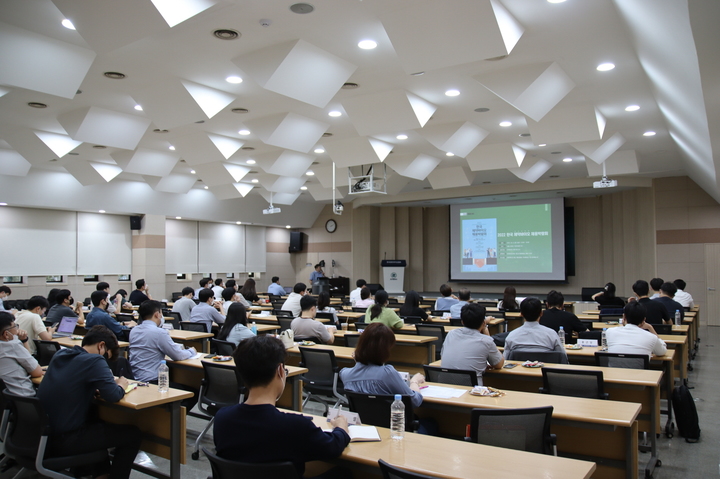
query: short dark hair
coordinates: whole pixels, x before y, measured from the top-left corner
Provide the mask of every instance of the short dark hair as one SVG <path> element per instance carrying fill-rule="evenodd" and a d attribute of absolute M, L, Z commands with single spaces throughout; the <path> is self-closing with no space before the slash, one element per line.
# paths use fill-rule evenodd
<path fill-rule="evenodd" d="M 521 314 L 526 321 L 537 321 L 541 315 L 542 309 L 541 303 L 538 298 L 532 297 L 527 297 L 521 302 L 520 307 Z"/>
<path fill-rule="evenodd" d="M 304 283 L 300 282 L 298 283 L 296 283 L 293 288 L 293 292 L 298 294 L 302 292 L 306 291 L 307 287 Z"/>
<path fill-rule="evenodd" d="M 308 295 L 304 295 L 300 300 L 300 306 L 302 311 L 307 311 L 311 309 L 313 307 L 317 307 L 317 300 L 315 297 Z"/>
<path fill-rule="evenodd" d="M 469 301 L 471 296 L 471 291 L 467 288 L 461 288 L 458 294 L 459 300 L 464 301 Z"/>
<path fill-rule="evenodd" d="M 445 284 L 442 284 L 440 287 L 440 293 L 445 297 L 450 296 L 452 293 L 452 289 L 449 285 Z"/>
<path fill-rule="evenodd" d="M 631 324 L 638 325 L 642 324 L 646 317 L 646 310 L 645 306 L 640 303 L 636 301 L 630 301 L 623 309 L 624 316 L 627 322 Z"/>
<path fill-rule="evenodd" d="M 220 278 L 217 278 L 214 283 L 215 283 L 216 286 L 218 286 L 222 284 L 223 282 L 224 281 Z"/>
<path fill-rule="evenodd" d="M 664 281 L 662 278 L 654 278 L 650 280 L 650 285 L 654 291 L 659 291 Z"/>
<path fill-rule="evenodd" d="M 390 359 L 390 352 L 396 341 L 395 334 L 389 327 L 382 323 L 370 323 L 364 330 L 360 336 L 355 351 L 355 360 L 360 363 L 367 365 L 383 365 Z"/>
<path fill-rule="evenodd" d="M 214 296 L 214 292 L 210 289 L 205 288 L 201 290 L 198 294 L 199 301 L 202 303 L 207 301 Z"/>
<path fill-rule="evenodd" d="M 321 267 L 321 266 L 319 263 L 314 265 L 314 269 L 318 269 L 316 268 Z"/>
<path fill-rule="evenodd" d="M 632 285 L 632 289 L 639 297 L 646 296 L 649 294 L 649 286 L 647 281 L 643 280 L 638 280 Z"/>
<path fill-rule="evenodd" d="M 67 289 L 62 289 L 57 292 L 57 293 L 55 297 L 56 304 L 61 304 L 73 294 Z"/>
<path fill-rule="evenodd" d="M 109 289 L 109 283 L 105 282 L 99 282 L 96 286 L 96 290 L 99 291 L 103 291 L 107 289 Z"/>
<path fill-rule="evenodd" d="M 234 288 L 230 287 L 225 287 L 227 288 L 224 288 L 221 294 L 222 298 L 226 301 L 231 301 L 233 297 L 237 292 Z"/>
<path fill-rule="evenodd" d="M 157 311 L 162 311 L 163 307 L 161 302 L 154 300 L 147 300 L 143 301 L 139 307 L 138 312 L 139 317 L 143 320 L 148 320 L 152 318 Z"/>
<path fill-rule="evenodd" d="M 234 288 L 236 284 L 236 280 L 232 279 L 229 279 L 225 284 L 225 286 L 230 288 Z"/>
<path fill-rule="evenodd" d="M 4 331 L 5 329 L 9 329 L 14 321 L 15 321 L 15 317 L 9 312 L 5 311 L 0 311 L 0 331 Z"/>
<path fill-rule="evenodd" d="M 279 339 L 266 335 L 262 335 L 243 340 L 234 351 L 233 356 L 238 373 L 241 377 L 246 387 L 250 389 L 267 385 L 272 381 L 277 369 L 278 365 L 285 363 L 286 357 L 286 350 L 282 343 Z"/>
<path fill-rule="evenodd" d="M 370 288 L 362 288 L 360 292 L 360 296 L 362 300 L 367 299 L 370 297 L 371 293 L 369 289 Z"/>
<path fill-rule="evenodd" d="M 664 282 L 660 289 L 660 290 L 667 295 L 671 297 L 674 297 L 677 291 L 677 287 L 672 283 L 668 282 Z"/>
<path fill-rule="evenodd" d="M 277 276 L 273 276 L 271 280 L 272 283 L 275 283 L 279 281 L 279 277 Z"/>
<path fill-rule="evenodd" d="M 208 283 L 212 281 L 212 278 L 203 278 L 199 281 L 199 285 L 203 288 L 205 288 Z"/>
<path fill-rule="evenodd" d="M 359 288 L 363 288 L 367 283 L 366 280 L 362 279 L 358 279 L 356 282 L 356 286 Z"/>
<path fill-rule="evenodd" d="M 485 319 L 486 313 L 486 309 L 483 305 L 475 303 L 470 303 L 463 306 L 461 310 L 461 321 L 466 328 L 473 329 L 480 329 Z"/>
<path fill-rule="evenodd" d="M 118 342 L 114 333 L 108 328 L 102 325 L 96 325 L 89 330 L 83 338 L 81 345 L 83 346 L 92 346 L 104 342 L 106 347 L 110 354 L 112 360 L 116 360 L 118 357 Z"/>
<path fill-rule="evenodd" d="M 11 295 L 11 290 L 8 286 L 4 285 L 0 286 L 0 292 L 3 292 L 7 294 L 7 295 Z"/>
<path fill-rule="evenodd" d="M 677 288 L 679 290 L 684 290 L 686 286 L 686 282 L 684 280 L 680 279 L 676 279 L 673 283 Z"/>
<path fill-rule="evenodd" d="M 91 295 L 91 301 L 93 305 L 93 306 L 98 307 L 103 300 L 107 299 L 108 295 L 109 294 L 105 291 L 95 290 L 97 291 L 92 292 Z"/>
<path fill-rule="evenodd" d="M 557 306 L 564 307 L 564 295 L 560 292 L 555 290 L 551 290 L 546 297 L 546 302 L 549 307 L 553 306 Z"/>
<path fill-rule="evenodd" d="M 49 303 L 45 297 L 37 295 L 30 298 L 27 303 L 27 310 L 32 310 L 38 307 L 45 308 L 45 309 L 49 308 Z"/>
<path fill-rule="evenodd" d="M 139 279 L 135 281 L 136 289 L 139 289 L 143 287 L 146 283 L 144 279 Z"/>
<path fill-rule="evenodd" d="M 191 287 L 184 287 L 181 292 L 182 297 L 183 296 L 187 296 L 189 294 L 193 294 L 194 296 L 194 292 L 195 290 Z"/>

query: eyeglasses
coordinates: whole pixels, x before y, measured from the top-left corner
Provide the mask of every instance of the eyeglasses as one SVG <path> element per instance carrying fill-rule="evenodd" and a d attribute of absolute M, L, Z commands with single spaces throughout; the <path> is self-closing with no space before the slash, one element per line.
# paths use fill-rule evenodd
<path fill-rule="evenodd" d="M 284 368 L 285 374 L 287 377 L 289 374 L 289 370 L 286 368 Z"/>
<path fill-rule="evenodd" d="M 10 327 L 3 330 L 0 334 L 4 334 L 4 332 L 9 331 L 11 331 L 15 329 L 18 329 L 18 326 L 15 324 Z M 287 368 L 286 371 L 287 373 Z"/>

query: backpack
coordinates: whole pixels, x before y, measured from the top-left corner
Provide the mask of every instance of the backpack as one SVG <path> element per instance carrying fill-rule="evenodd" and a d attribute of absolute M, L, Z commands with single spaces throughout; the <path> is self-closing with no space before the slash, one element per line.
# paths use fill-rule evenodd
<path fill-rule="evenodd" d="M 695 404 L 689 389 L 684 383 L 674 389 L 672 395 L 672 404 L 679 435 L 685 438 L 686 442 L 691 443 L 698 442 L 700 435 L 699 420 Z"/>

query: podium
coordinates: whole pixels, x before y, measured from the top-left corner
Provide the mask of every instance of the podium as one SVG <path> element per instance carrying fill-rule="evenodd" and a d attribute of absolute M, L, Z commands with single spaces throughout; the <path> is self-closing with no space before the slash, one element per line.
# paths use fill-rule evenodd
<path fill-rule="evenodd" d="M 316 296 L 320 294 L 321 292 L 325 292 L 330 293 L 330 278 L 326 277 L 319 277 L 313 282 L 311 286 L 312 290 L 312 294 Z"/>
<path fill-rule="evenodd" d="M 390 294 L 404 294 L 404 270 L 406 266 L 406 260 L 382 260 L 381 265 L 383 270 L 383 274 L 385 290 Z"/>

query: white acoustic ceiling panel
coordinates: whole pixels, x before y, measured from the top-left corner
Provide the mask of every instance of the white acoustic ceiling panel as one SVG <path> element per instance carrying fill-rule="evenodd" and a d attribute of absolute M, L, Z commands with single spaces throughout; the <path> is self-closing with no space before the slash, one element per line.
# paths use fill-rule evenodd
<path fill-rule="evenodd" d="M 488 136 L 489 132 L 469 122 L 455 122 L 441 125 L 428 126 L 420 130 L 420 134 L 435 147 L 443 151 L 452 153 L 456 156 L 465 157 L 475 148 Z"/>
<path fill-rule="evenodd" d="M 166 176 L 160 177 L 142 176 L 155 191 L 170 193 L 186 194 L 194 186 L 197 181 L 197 177 L 192 175 L 170 174 Z"/>
<path fill-rule="evenodd" d="M 0 149 L 0 174 L 14 176 L 26 176 L 32 165 L 21 155 L 17 152 L 13 150 Z"/>
<path fill-rule="evenodd" d="M 332 165 L 322 166 L 319 165 L 313 168 L 315 176 L 324 188 L 332 188 L 333 184 L 333 180 L 332 176 L 333 172 L 333 166 Z M 335 166 L 335 184 L 337 187 L 348 186 L 349 182 L 348 173 L 348 169 L 344 167 L 339 167 Z"/>
<path fill-rule="evenodd" d="M 312 196 L 314 200 L 319 201 L 333 200 L 333 188 L 325 188 L 320 185 L 312 185 L 308 186 L 308 190 Z M 341 192 L 345 189 L 337 188 L 335 192 L 335 199 L 342 199 L 343 197 Z"/>
<path fill-rule="evenodd" d="M 423 154 L 417 155 L 394 155 L 387 160 L 387 164 L 398 173 L 403 176 L 419 180 L 423 180 L 435 169 L 437 165 L 441 163 L 441 160 L 431 156 Z"/>
<path fill-rule="evenodd" d="M 386 190 L 387 194 L 392 195 L 396 195 L 400 193 L 410 181 L 410 178 L 401 175 L 389 169 L 387 176 L 386 183 Z"/>
<path fill-rule="evenodd" d="M 357 132 L 362 136 L 370 136 L 419 128 L 423 127 L 436 110 L 436 106 L 417 96 L 404 90 L 391 90 L 382 92 L 357 96 L 343 100 L 342 104 Z"/>
<path fill-rule="evenodd" d="M 559 105 L 548 113 L 538 122 L 528 118 L 527 122 L 534 144 L 549 144 L 572 143 L 585 141 L 602 140 L 606 121 L 602 114 L 591 104 L 582 103 L 569 105 Z"/>
<path fill-rule="evenodd" d="M 278 177 L 269 188 L 266 188 L 270 191 L 277 193 L 295 193 L 300 191 L 300 187 L 304 185 L 306 180 L 302 178 Z"/>
<path fill-rule="evenodd" d="M 105 179 L 108 183 L 124 171 L 118 166 L 105 163 L 90 162 L 90 166 L 97 171 L 97 173 Z"/>
<path fill-rule="evenodd" d="M 516 145 L 509 143 L 500 143 L 494 144 L 480 145 L 469 154 L 466 158 L 467 163 L 472 171 L 478 171 L 508 168 L 517 168 L 521 166 L 526 155 L 526 151 Z"/>
<path fill-rule="evenodd" d="M 358 67 L 342 59 L 303 40 L 294 40 L 260 49 L 237 58 L 232 61 L 259 84 L 266 89 L 323 109 Z"/>
<path fill-rule="evenodd" d="M 68 136 L 50 132 L 34 131 L 35 135 L 60 158 L 61 158 L 81 144 L 83 142 L 74 140 Z"/>
<path fill-rule="evenodd" d="M 466 171 L 463 167 L 458 166 L 446 168 L 436 169 L 427 177 L 433 189 L 441 189 L 459 187 L 470 186 L 475 175 Z"/>
<path fill-rule="evenodd" d="M 292 205 L 297 199 L 301 194 L 299 191 L 295 193 L 272 193 L 272 201 L 273 205 Z M 266 201 L 270 202 L 271 198 L 270 192 L 261 190 L 260 194 Z"/>
<path fill-rule="evenodd" d="M 195 166 L 197 176 L 202 179 L 204 184 L 211 187 L 221 185 L 226 185 L 238 182 L 251 170 L 249 168 L 232 164 L 217 162 L 212 162 Z"/>
<path fill-rule="evenodd" d="M 219 90 L 195 83 L 187 81 L 182 81 L 183 86 L 209 119 L 213 117 L 237 98 L 233 95 Z"/>
<path fill-rule="evenodd" d="M 490 91 L 534 120 L 539 121 L 553 108 L 574 88 L 575 84 L 556 62 L 517 66 L 503 70 L 489 72 L 473 77 Z"/>
<path fill-rule="evenodd" d="M 203 132 L 198 132 L 176 137 L 173 141 L 176 151 L 189 165 L 194 166 L 215 162 L 221 162 L 227 160 L 207 133 Z"/>
<path fill-rule="evenodd" d="M 94 106 L 72 111 L 61 115 L 57 118 L 60 123 L 74 140 L 126 149 L 134 150 L 150 125 L 151 121 L 145 117 L 122 113 Z"/>
<path fill-rule="evenodd" d="M 138 78 L 134 76 L 126 79 L 126 93 L 129 95 L 143 107 L 143 111 L 146 117 L 151 119 L 154 125 L 159 129 L 172 129 L 198 121 L 204 118 L 204 113 L 200 107 L 180 81 L 174 77 L 168 77 L 158 81 L 154 77 Z"/>
<path fill-rule="evenodd" d="M 4 96 L 5 95 L 11 91 L 11 89 L 0 86 L 0 97 Z"/>
<path fill-rule="evenodd" d="M 195 16 L 219 2 L 212 0 L 151 0 L 153 4 L 166 22 L 169 27 L 173 27 Z"/>
<path fill-rule="evenodd" d="M 240 149 L 244 143 L 243 141 L 233 138 L 225 136 L 214 134 L 209 133 L 208 136 L 209 138 L 218 149 L 225 159 L 228 159 Z"/>
<path fill-rule="evenodd" d="M 279 152 L 273 152 L 260 155 L 256 155 L 256 160 L 260 161 L 261 168 L 268 173 L 280 176 L 289 176 L 298 178 L 305 174 L 316 157 L 288 150 Z"/>
<path fill-rule="evenodd" d="M 165 151 L 153 150 L 146 148 L 139 148 L 133 152 L 114 152 L 110 154 L 118 164 L 122 164 L 123 171 L 130 173 L 134 173 L 143 175 L 158 176 L 162 177 L 169 174 L 180 159 L 179 155 L 170 151 Z"/>
<path fill-rule="evenodd" d="M 103 176 L 87 162 L 79 160 L 71 160 L 62 165 L 78 182 L 84 186 L 105 184 L 107 182 Z"/>
<path fill-rule="evenodd" d="M 92 50 L 60 41 L 7 24 L 0 22 L 0 84 L 20 87 L 65 98 L 73 98 L 93 63 L 96 53 Z"/>
<path fill-rule="evenodd" d="M 639 166 L 635 150 L 618 151 L 605 160 L 604 164 L 606 169 L 607 176 L 615 175 L 634 174 L 639 173 Z M 586 165 L 588 172 L 588 176 L 593 177 L 597 177 L 602 176 L 602 172 L 603 166 L 595 163 L 586 161 Z"/>
<path fill-rule="evenodd" d="M 624 144 L 626 140 L 620 133 L 616 133 L 605 140 L 603 140 L 573 143 L 570 145 L 572 146 L 596 163 L 601 164 Z"/>
<path fill-rule="evenodd" d="M 373 138 L 357 137 L 350 138 L 328 142 L 324 142 L 324 147 L 326 152 L 335 163 L 337 167 L 348 167 L 371 164 L 384 161 L 388 155 L 393 150 L 394 145 Z"/>
<path fill-rule="evenodd" d="M 309 152 L 331 125 L 293 113 L 282 113 L 249 121 L 245 124 L 266 144 L 305 153 Z"/>
<path fill-rule="evenodd" d="M 226 200 L 231 199 L 240 198 L 244 196 L 239 189 L 236 188 L 234 184 L 224 184 L 222 185 L 210 186 L 209 189 L 213 194 L 216 197 L 221 200 Z"/>
<path fill-rule="evenodd" d="M 552 167 L 552 163 L 540 158 L 530 158 L 525 160 L 521 166 L 517 168 L 508 168 L 509 171 L 519 178 L 527 182 L 531 183 L 535 182 Z"/>
<path fill-rule="evenodd" d="M 55 153 L 31 130 L 8 124 L 0 124 L 0 138 L 10 146 L 5 149 L 13 149 L 23 156 L 26 160 L 35 165 L 45 165 L 50 160 L 59 158 Z"/>

